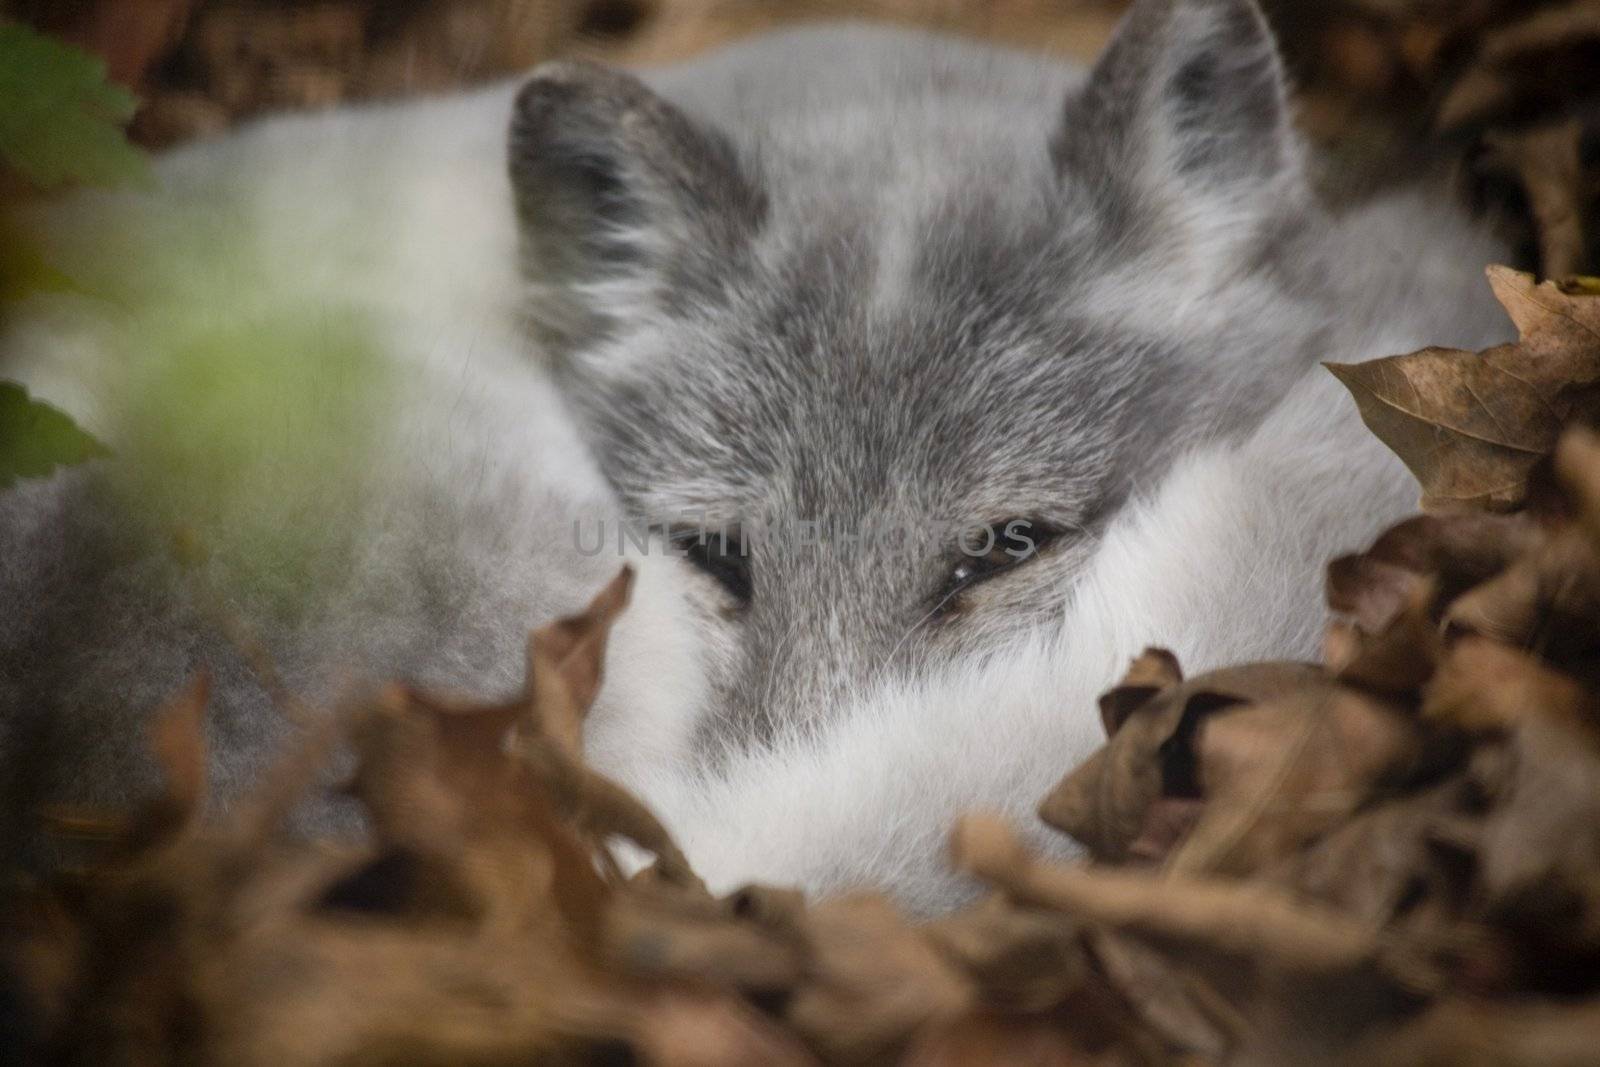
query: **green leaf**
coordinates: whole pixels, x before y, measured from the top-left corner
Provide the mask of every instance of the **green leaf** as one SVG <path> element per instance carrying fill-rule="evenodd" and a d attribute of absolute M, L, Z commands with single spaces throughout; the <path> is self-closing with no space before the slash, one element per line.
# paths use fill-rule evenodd
<path fill-rule="evenodd" d="M 19 300 L 34 292 L 83 292 L 82 288 L 61 272 L 50 265 L 29 238 L 0 215 L 0 304 Z"/>
<path fill-rule="evenodd" d="M 75 424 L 69 416 L 50 405 L 30 398 L 25 388 L 13 382 L 0 381 L 0 489 L 10 488 L 18 479 L 45 476 L 59 466 L 76 464 L 110 453 L 107 448 Z"/>
<path fill-rule="evenodd" d="M 0 157 L 40 188 L 50 188 L 69 182 L 109 185 L 149 181 L 147 158 L 128 142 L 122 129 L 138 107 L 136 98 L 126 90 L 107 81 L 104 63 L 86 53 L 17 24 L 0 23 Z"/>

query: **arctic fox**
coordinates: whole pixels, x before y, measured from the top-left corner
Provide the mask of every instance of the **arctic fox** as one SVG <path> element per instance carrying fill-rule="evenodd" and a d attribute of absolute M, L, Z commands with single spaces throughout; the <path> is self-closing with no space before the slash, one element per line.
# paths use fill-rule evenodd
<path fill-rule="evenodd" d="M 1002 808 L 1025 822 L 1045 789 L 1099 743 L 1094 698 L 1143 644 L 1165 644 L 1194 669 L 1245 659 L 1313 656 L 1321 627 L 1319 568 L 1415 505 L 1415 488 L 1321 366 L 1444 344 L 1476 348 L 1504 339 L 1481 269 L 1504 252 L 1436 197 L 1406 192 L 1330 214 L 1312 194 L 1273 39 L 1253 0 L 1140 0 L 1093 71 L 990 46 L 859 24 L 786 30 L 641 77 L 571 61 L 539 67 L 528 81 L 457 98 L 274 121 L 161 161 L 159 192 L 82 196 L 33 220 L 56 263 L 91 272 L 135 233 L 159 244 L 202 221 L 232 261 L 148 284 L 139 328 L 206 309 L 207 323 L 295 322 L 348 312 L 380 339 L 383 385 L 346 408 L 252 392 L 249 446 L 189 468 L 144 437 L 212 433 L 216 411 L 127 415 L 140 373 L 117 315 L 77 296 L 38 297 L 6 331 L 1 369 L 97 431 L 118 455 L 0 495 L 0 740 L 15 802 L 124 800 L 147 773 L 134 726 L 201 663 L 213 669 L 213 759 L 224 796 L 239 790 L 289 732 L 218 622 L 216 603 L 259 635 L 291 688 L 320 701 L 354 673 L 488 694 L 516 686 L 525 630 L 582 603 L 619 565 L 619 539 L 641 573 L 585 737 L 592 759 L 654 805 L 715 889 L 757 879 L 824 892 L 883 885 L 920 912 L 948 907 L 970 890 L 944 863 L 944 834 L 961 811 Z M 286 600 L 249 531 L 294 531 L 298 592 Z M 199 582 L 183 576 L 160 545 L 178 525 L 212 548 Z M 349 382 L 296 349 L 254 357 L 338 394 Z M 358 460 L 342 434 L 318 444 L 318 419 L 359 422 Z"/>

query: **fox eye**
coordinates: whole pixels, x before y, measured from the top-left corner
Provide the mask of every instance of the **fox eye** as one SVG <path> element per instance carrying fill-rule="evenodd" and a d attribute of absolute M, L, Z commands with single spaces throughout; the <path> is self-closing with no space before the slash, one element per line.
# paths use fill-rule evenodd
<path fill-rule="evenodd" d="M 738 531 L 685 527 L 671 531 L 670 538 L 692 565 L 715 580 L 741 605 L 748 604 L 752 595 L 750 561 Z"/>
<path fill-rule="evenodd" d="M 1037 520 L 1014 518 L 982 526 L 973 526 L 962 529 L 957 537 L 961 558 L 951 572 L 947 584 L 947 596 L 1011 569 L 1034 558 L 1060 532 Z"/>

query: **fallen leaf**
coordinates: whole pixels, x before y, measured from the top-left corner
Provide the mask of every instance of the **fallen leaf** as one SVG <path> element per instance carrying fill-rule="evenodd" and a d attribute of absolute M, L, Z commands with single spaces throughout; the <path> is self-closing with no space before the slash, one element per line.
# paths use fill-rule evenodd
<path fill-rule="evenodd" d="M 991 1015 L 976 1014 L 952 1021 L 937 1023 L 925 1028 L 901 1062 L 904 1067 L 1036 1067 L 1041 1064 L 1057 1067 L 1085 1067 L 1102 1062 L 1073 1038 L 1073 1030 L 1082 1020 L 1074 1020 L 1071 1027 L 1060 1021 L 1041 1018 L 1009 1018 Z"/>
<path fill-rule="evenodd" d="M 1600 39 L 1600 11 L 1588 0 L 1567 1 L 1523 8 L 1508 3 L 1505 17 L 1481 36 L 1477 48 L 1439 101 L 1436 111 L 1436 128 L 1444 132 L 1494 123 L 1513 125 L 1532 116 L 1549 115 L 1599 89 L 1591 60 L 1596 41 Z"/>
<path fill-rule="evenodd" d="M 1047 863 L 1030 852 L 1002 820 L 986 816 L 968 816 L 959 822 L 952 841 L 956 865 L 994 885 L 1018 901 L 1059 910 L 1080 920 L 1162 942 L 1192 944 L 1218 954 L 1245 960 L 1270 960 L 1273 966 L 1316 973 L 1364 969 L 1382 954 L 1373 927 L 1347 918 L 1330 909 L 1300 903 L 1276 887 L 1206 878 L 1160 877 L 1144 872 L 1070 867 Z"/>
<path fill-rule="evenodd" d="M 1106 930 L 1091 928 L 1085 932 L 1094 956 L 1111 983 L 1142 1022 L 1171 1047 L 1185 1050 L 1203 1062 L 1224 1062 L 1247 1041 L 1250 1027 L 1243 1015 L 1203 979 L 1176 965 L 1167 953 L 1144 942 Z"/>
<path fill-rule="evenodd" d="M 820 903 L 806 914 L 805 931 L 811 962 L 806 977 L 789 997 L 783 1017 L 830 1061 L 877 1062 L 903 1049 L 917 1029 L 928 1024 L 965 1015 L 976 1006 L 976 987 L 919 931 L 910 926 L 885 897 L 861 893 Z"/>
<path fill-rule="evenodd" d="M 675 992 L 663 994 L 646 1007 L 636 1032 L 637 1049 L 645 1062 L 660 1067 L 746 1067 L 757 1064 L 779 1067 L 803 1067 L 817 1062 L 799 1041 L 733 997 Z"/>
<path fill-rule="evenodd" d="M 1366 803 L 1380 783 L 1399 779 L 1420 757 L 1423 737 L 1407 709 L 1345 685 L 1307 685 L 1294 693 L 1232 707 L 1201 722 L 1195 732 L 1192 754 L 1204 807 L 1196 826 L 1167 861 L 1170 872 L 1251 874 L 1333 829 Z"/>
<path fill-rule="evenodd" d="M 1586 663 L 1600 647 L 1594 627 L 1600 619 L 1600 558 L 1593 543 L 1577 529 L 1566 529 L 1510 564 L 1503 572 L 1458 597 L 1445 612 L 1444 623 L 1451 632 L 1475 634 L 1511 646 L 1536 650 L 1542 657 L 1558 665 Z"/>
<path fill-rule="evenodd" d="M 1400 522 L 1380 535 L 1366 551 L 1334 559 L 1327 567 L 1325 586 L 1328 604 L 1334 611 L 1350 616 L 1368 634 L 1378 634 L 1387 628 L 1408 608 L 1425 583 L 1432 583 L 1430 591 L 1445 603 L 1497 573 L 1543 540 L 1544 532 L 1522 514 L 1505 515 L 1476 512 L 1457 512 L 1448 514 L 1417 516 Z"/>
<path fill-rule="evenodd" d="M 788 992 L 798 984 L 806 971 L 803 938 L 797 930 L 774 930 L 769 926 L 735 914 L 726 906 L 703 892 L 664 884 L 658 888 L 631 892 L 618 898 L 606 913 L 601 941 L 604 953 L 620 968 L 636 975 L 710 981 L 740 990 L 759 992 Z"/>
<path fill-rule="evenodd" d="M 1148 648 L 1133 661 L 1123 679 L 1112 689 L 1101 695 L 1098 702 L 1104 727 L 1108 737 L 1113 736 L 1131 713 L 1161 691 L 1182 682 L 1182 673 L 1176 657 L 1166 649 Z"/>
<path fill-rule="evenodd" d="M 1600 551 L 1600 434 L 1581 426 L 1574 426 L 1564 434 L 1555 453 L 1555 467 L 1562 484 L 1575 500 L 1579 517 L 1592 544 Z"/>
<path fill-rule="evenodd" d="M 1551 716 L 1580 729 L 1589 724 L 1600 728 L 1600 707 L 1579 682 L 1554 670 L 1523 650 L 1480 637 L 1470 636 L 1455 642 L 1445 655 L 1424 692 L 1423 715 L 1455 728 L 1475 732 L 1512 730 L 1530 715 Z M 1600 731 L 1595 738 L 1600 746 Z"/>
<path fill-rule="evenodd" d="M 1576 119 L 1526 130 L 1492 131 L 1484 137 L 1489 162 L 1515 175 L 1528 199 L 1539 244 L 1539 270 L 1546 277 L 1563 278 L 1581 271 L 1587 262 L 1584 226 L 1587 183 L 1581 152 L 1583 128 Z"/>
<path fill-rule="evenodd" d="M 1012 1012 L 1042 1012 L 1059 1005 L 1091 978 L 1079 927 L 1055 913 L 1017 907 L 995 894 L 956 915 L 933 921 L 925 929 L 931 942 L 976 984 L 983 1003 L 990 1008 Z"/>
<path fill-rule="evenodd" d="M 1161 690 L 1127 712 L 1115 734 L 1048 794 L 1039 808 L 1040 819 L 1079 840 L 1098 858 L 1116 861 L 1127 858 L 1130 846 L 1141 838 L 1150 818 L 1165 818 L 1165 812 L 1152 810 L 1161 798 L 1196 799 L 1192 773 L 1164 757 L 1163 748 L 1181 760 L 1189 754 L 1185 745 L 1172 743 L 1177 730 L 1187 721 L 1191 726 L 1215 709 L 1285 693 L 1322 675 L 1318 668 L 1299 664 L 1260 664 L 1247 667 L 1219 670 Z"/>
<path fill-rule="evenodd" d="M 1555 717 L 1533 709 L 1512 729 L 1508 750 L 1510 765 L 1503 792 L 1484 820 L 1478 852 L 1480 891 L 1493 899 L 1502 899 L 1536 884 L 1557 885 L 1600 868 L 1600 762 L 1592 736 Z"/>
<path fill-rule="evenodd" d="M 202 814 L 206 800 L 207 752 L 204 737 L 204 724 L 210 689 L 209 675 L 200 671 L 187 688 L 156 712 L 151 725 L 151 749 L 162 772 L 163 788 L 159 797 L 146 803 L 130 828 L 122 847 L 135 852 L 150 848 L 193 826 Z"/>
<path fill-rule="evenodd" d="M 1477 353 L 1438 348 L 1356 364 L 1327 366 L 1353 394 L 1363 420 L 1406 464 L 1422 485 L 1425 509 L 1466 506 L 1508 511 L 1524 500 L 1527 475 L 1540 458 L 1552 450 L 1565 420 L 1581 405 L 1594 402 L 1593 389 L 1600 376 L 1600 299 L 1586 292 L 1571 293 L 1504 267 L 1491 267 L 1488 274 L 1496 296 L 1519 329 L 1520 341 Z"/>
<path fill-rule="evenodd" d="M 1375 1034 L 1347 1061 L 1358 1067 L 1583 1067 L 1594 1062 L 1596 1049 L 1600 1047 L 1600 1000 L 1574 1004 L 1492 1004 L 1467 1001 L 1446 1001 L 1394 1033 Z"/>
<path fill-rule="evenodd" d="M 1460 908 L 1468 897 L 1473 873 L 1470 862 L 1461 865 L 1439 851 L 1435 844 L 1446 827 L 1469 809 L 1470 790 L 1461 775 L 1446 781 L 1411 794 L 1391 796 L 1364 809 L 1302 851 L 1263 871 L 1263 877 L 1375 927 L 1403 923 L 1415 908 L 1420 888 L 1428 899 L 1445 900 Z"/>
<path fill-rule="evenodd" d="M 602 678 L 605 644 L 611 628 L 629 602 L 633 579 L 632 569 L 625 566 L 580 614 L 556 620 L 534 631 L 528 645 L 526 695 L 538 718 L 538 729 L 556 741 L 568 756 L 580 759 L 582 722 L 598 692 Z"/>
<path fill-rule="evenodd" d="M 1330 623 L 1324 638 L 1324 657 L 1327 668 L 1341 682 L 1377 693 L 1408 700 L 1432 676 L 1441 646 L 1438 623 L 1430 616 L 1431 607 L 1437 598 L 1433 581 L 1411 583 L 1410 600 L 1377 632 L 1369 632 L 1360 626 L 1336 620 Z"/>

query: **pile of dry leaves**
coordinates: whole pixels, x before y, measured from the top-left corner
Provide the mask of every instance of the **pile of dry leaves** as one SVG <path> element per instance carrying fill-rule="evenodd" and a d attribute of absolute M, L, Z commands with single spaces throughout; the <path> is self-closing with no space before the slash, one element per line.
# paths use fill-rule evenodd
<path fill-rule="evenodd" d="M 400 0 L 2 0 L 0 14 L 12 14 L 105 58 L 111 79 L 137 91 L 145 100 L 129 132 L 136 142 L 157 147 L 221 132 L 241 119 L 266 112 L 325 108 L 345 101 L 435 91 L 469 85 L 528 68 L 567 45 L 603 5 L 541 0 Z"/>
<path fill-rule="evenodd" d="M 787 21 L 846 17 L 887 19 L 1020 43 L 1091 59 L 1104 44 L 1128 0 L 793 0 L 436 0 L 0 0 L 0 15 L 20 18 L 106 58 L 112 79 L 137 91 L 146 100 L 129 133 L 142 145 L 163 146 L 220 132 L 242 119 L 269 112 L 322 108 L 348 101 L 423 93 L 468 86 L 528 70 L 543 59 L 574 52 L 620 62 L 677 60 L 716 44 Z"/>
<path fill-rule="evenodd" d="M 1307 126 L 1324 141 L 1370 141 L 1369 151 L 1381 160 L 1414 158 L 1418 144 L 1467 155 L 1481 199 L 1521 221 L 1530 263 L 1536 255 L 1545 275 L 1557 278 L 1593 267 L 1600 195 L 1600 0 L 1339 0 L 1327 3 L 1266 0 L 1302 84 Z M 1387 117 L 1381 135 L 1374 134 L 1373 113 Z M 1397 151 L 1396 141 L 1408 142 L 1410 151 Z"/>
<path fill-rule="evenodd" d="M 784 22 L 844 17 L 889 20 L 1091 60 L 1108 39 L 1129 0 L 587 0 L 0 0 L 0 17 L 18 17 L 104 57 L 112 79 L 134 89 L 144 100 L 129 132 L 138 143 L 158 147 L 216 134 L 254 115 L 453 89 L 515 74 L 555 55 L 580 54 L 622 64 L 670 61 Z M 1334 188 L 1354 191 L 1415 176 L 1428 162 L 1467 163 L 1474 206 L 1505 221 L 1519 257 L 1552 278 L 1593 269 L 1600 236 L 1600 4 L 1597 0 L 1263 0 L 1294 70 L 1303 129 L 1327 148 Z"/>
<path fill-rule="evenodd" d="M 1172 655 L 1150 649 L 1099 703 L 1109 740 L 1042 801 L 1041 817 L 1083 843 L 1092 860 L 1066 867 L 1032 857 L 1004 823 L 977 814 L 953 829 L 953 861 L 990 888 L 968 911 L 917 924 L 876 893 L 818 902 L 777 887 L 710 896 L 652 813 L 583 763 L 579 741 L 610 628 L 629 596 L 624 573 L 583 613 L 531 635 L 525 693 L 503 705 L 475 706 L 398 686 L 313 714 L 282 697 L 304 738 L 224 820 L 204 820 L 206 682 L 199 678 L 153 720 L 165 790 L 127 818 L 81 817 L 60 825 L 90 860 L 45 884 L 12 880 L 0 887 L 0 1061 L 485 1064 L 637 1058 L 670 1064 L 861 1062 L 1131 1064 L 1278 1062 L 1553 1065 L 1591 1063 L 1600 1044 L 1600 434 L 1600 314 L 1600 283 L 1545 284 L 1500 268 L 1490 277 L 1522 340 L 1481 354 L 1437 349 L 1336 369 L 1370 425 L 1417 473 L 1428 511 L 1329 567 L 1326 663 L 1243 665 L 1185 680 Z M 152 142 L 193 134 L 256 111 L 470 80 L 527 65 L 583 34 L 656 34 L 636 55 L 664 54 L 773 20 L 796 3 L 374 3 L 369 0 L 78 0 L 56 4 L 8 3 L 52 14 L 155 91 L 142 130 Z M 1600 5 L 1593 0 L 1348 0 L 1331 5 L 1277 5 L 1291 40 L 1315 41 L 1316 77 L 1352 100 L 1420 99 L 1437 135 L 1475 146 L 1486 174 L 1503 173 L 1526 202 L 1547 272 L 1562 275 L 1594 249 L 1595 137 L 1600 95 Z M 365 838 L 306 841 L 286 825 L 351 751 L 347 794 L 367 813 Z M 941 8 L 959 29 L 1015 29 L 1039 3 L 956 3 Z M 604 845 L 621 836 L 657 858 L 642 874 L 626 878 Z M 1096 47 L 1120 4 L 1086 6 L 1072 38 Z M 922 0 L 881 0 L 882 14 L 919 19 Z"/>
<path fill-rule="evenodd" d="M 1496 269 L 1492 277 L 1523 341 L 1481 354 L 1434 350 L 1341 371 L 1371 424 L 1416 468 L 1439 511 L 1396 525 L 1364 552 L 1329 565 L 1326 663 L 1247 664 L 1185 679 L 1173 655 L 1152 648 L 1099 703 L 1109 740 L 1042 801 L 1041 816 L 1085 845 L 1091 861 L 1067 866 L 1034 857 L 1004 822 L 978 814 L 953 829 L 952 862 L 990 887 L 974 907 L 934 922 L 912 923 L 877 893 L 817 902 L 765 886 L 712 897 L 650 811 L 581 759 L 583 716 L 598 688 L 607 633 L 629 598 L 625 571 L 586 610 L 531 635 L 524 693 L 502 705 L 474 706 L 395 686 L 314 716 L 283 698 L 304 738 L 224 820 L 203 821 L 205 681 L 199 678 L 153 720 L 165 789 L 122 823 L 104 823 L 95 861 L 50 883 L 7 887 L 0 1008 L 10 1057 L 54 1063 L 463 1064 L 631 1059 L 668 1064 L 864 1062 L 1117 1065 L 1270 1062 L 1578 1065 L 1600 1048 L 1600 436 L 1586 428 L 1600 380 L 1600 295 Z M 345 791 L 366 810 L 364 841 L 305 841 L 284 827 L 342 747 L 356 754 Z M 621 836 L 656 856 L 650 868 L 626 878 L 603 844 Z"/>

